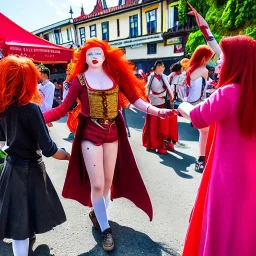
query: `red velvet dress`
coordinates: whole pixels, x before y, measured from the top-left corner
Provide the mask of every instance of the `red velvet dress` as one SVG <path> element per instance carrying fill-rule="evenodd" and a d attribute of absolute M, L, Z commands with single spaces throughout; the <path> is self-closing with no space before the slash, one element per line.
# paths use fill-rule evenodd
<path fill-rule="evenodd" d="M 164 140 L 167 139 L 170 143 L 170 141 L 177 142 L 178 140 L 178 118 L 176 114 L 170 118 L 163 119 L 156 116 L 151 115 L 147 115 L 146 118 L 142 136 L 143 146 L 151 150 L 166 150 Z M 159 108 L 165 108 L 165 103 L 166 89 L 168 85 L 168 82 L 165 76 L 161 76 L 154 74 L 149 78 L 148 87 L 148 91 L 150 91 L 154 97 L 151 101 L 151 104 Z M 162 85 L 158 80 L 162 81 Z"/>
<path fill-rule="evenodd" d="M 164 119 L 162 119 L 156 116 L 151 115 L 147 115 L 143 129 L 143 134 L 142 138 L 143 142 L 143 146 L 151 150 L 158 150 L 156 149 L 164 150 L 166 149 L 164 141 L 166 138 L 168 141 L 172 141 L 177 142 L 178 140 L 178 119 L 177 115 L 173 115 L 172 117 Z M 159 105 L 161 106 L 156 106 L 159 108 L 165 108 L 165 105 Z"/>
<path fill-rule="evenodd" d="M 90 197 L 91 193 L 90 181 L 88 175 L 84 162 L 81 150 L 81 143 L 83 134 L 90 119 L 90 109 L 86 86 L 82 86 L 77 78 L 75 78 L 70 86 L 68 95 L 60 106 L 44 113 L 45 122 L 47 123 L 58 120 L 67 113 L 77 98 L 81 101 L 81 112 L 79 116 L 79 120 L 75 138 L 72 148 L 71 158 L 69 162 L 66 178 L 62 194 L 63 197 L 75 200 L 86 206 L 91 206 L 91 201 Z M 153 211 L 151 202 L 145 186 L 142 179 L 135 160 L 128 140 L 125 125 L 120 111 L 115 120 L 118 132 L 118 153 L 111 191 L 111 199 L 124 197 L 130 200 L 138 207 L 144 211 L 149 217 L 151 221 L 153 217 Z M 120 86 L 120 94 L 123 93 L 132 104 L 134 102 L 139 98 L 132 87 L 124 87 Z"/>

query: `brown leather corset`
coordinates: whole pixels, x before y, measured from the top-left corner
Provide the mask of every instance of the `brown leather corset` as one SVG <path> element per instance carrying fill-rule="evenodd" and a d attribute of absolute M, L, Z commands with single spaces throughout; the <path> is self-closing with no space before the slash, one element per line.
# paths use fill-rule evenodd
<path fill-rule="evenodd" d="M 90 88 L 85 79 L 84 76 L 80 76 L 79 79 L 81 84 L 87 86 L 88 97 L 89 101 L 90 111 L 90 117 L 94 119 L 114 119 L 118 114 L 118 96 L 119 88 L 117 84 L 114 88 L 107 90 L 95 90 L 91 88 Z M 84 84 L 81 83 L 81 80 L 83 80 Z"/>

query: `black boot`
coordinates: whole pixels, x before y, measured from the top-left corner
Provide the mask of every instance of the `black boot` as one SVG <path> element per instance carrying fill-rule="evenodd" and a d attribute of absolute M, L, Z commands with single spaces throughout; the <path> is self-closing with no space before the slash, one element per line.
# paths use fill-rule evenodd
<path fill-rule="evenodd" d="M 104 250 L 107 251 L 112 251 L 114 247 L 114 242 L 111 228 L 110 228 L 106 229 L 106 230 L 102 232 L 102 245 Z"/>

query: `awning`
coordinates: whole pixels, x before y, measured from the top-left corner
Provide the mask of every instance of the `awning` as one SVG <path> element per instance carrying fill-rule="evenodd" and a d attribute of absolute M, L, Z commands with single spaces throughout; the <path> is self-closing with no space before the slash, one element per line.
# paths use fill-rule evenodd
<path fill-rule="evenodd" d="M 0 33 L 0 46 L 3 50 L 4 56 L 12 54 L 16 54 L 27 57 L 32 58 L 34 62 L 45 63 L 66 63 L 71 61 L 73 53 L 73 50 L 51 43 L 41 38 L 40 38 L 25 30 L 9 19 L 0 12 L 0 22 L 1 26 Z"/>

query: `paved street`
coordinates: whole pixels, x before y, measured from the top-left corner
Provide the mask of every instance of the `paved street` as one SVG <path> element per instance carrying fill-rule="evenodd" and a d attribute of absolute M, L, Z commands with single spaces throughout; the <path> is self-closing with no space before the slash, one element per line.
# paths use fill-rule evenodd
<path fill-rule="evenodd" d="M 110 255 L 117 256 L 154 256 L 177 255 L 181 252 L 188 223 L 190 213 L 196 194 L 197 189 L 202 175 L 194 171 L 194 163 L 198 150 L 197 146 L 198 132 L 189 126 L 191 125 L 183 119 L 180 119 L 179 125 L 180 141 L 188 146 L 188 148 L 176 148 L 176 152 L 170 152 L 166 155 L 162 156 L 152 152 L 148 152 L 142 147 L 141 140 L 141 136 L 145 115 L 137 110 L 127 110 L 126 112 L 131 134 L 130 140 L 135 157 L 152 201 L 154 212 L 154 217 L 151 223 L 147 216 L 129 201 L 125 199 L 119 199 L 114 201 L 111 205 L 109 215 L 115 239 L 116 248 Z M 100 245 L 101 241 L 99 232 L 94 230 L 88 217 L 88 209 L 74 201 L 61 198 L 67 217 L 68 221 L 62 225 L 57 227 L 52 231 L 42 235 L 38 235 L 36 242 L 33 247 L 34 255 L 43 256 L 53 255 L 58 256 L 99 256 L 106 255 Z M 67 162 L 57 160 L 50 158 L 45 160 L 48 173 L 60 196 L 64 181 L 67 167 Z M 64 147 L 70 152 L 72 144 L 62 139 L 68 136 L 69 132 L 65 124 L 65 118 L 57 122 L 55 122 L 50 134 L 58 146 Z M 12 251 L 10 241 L 6 243 L 0 242 L 0 256 L 8 256 L 12 255 Z"/>

